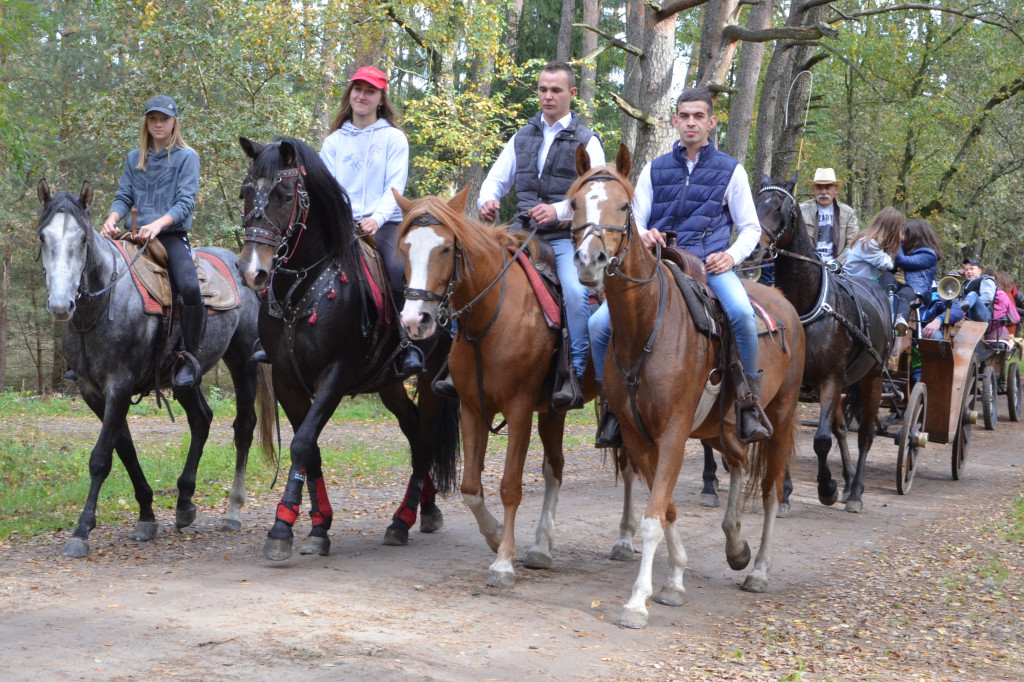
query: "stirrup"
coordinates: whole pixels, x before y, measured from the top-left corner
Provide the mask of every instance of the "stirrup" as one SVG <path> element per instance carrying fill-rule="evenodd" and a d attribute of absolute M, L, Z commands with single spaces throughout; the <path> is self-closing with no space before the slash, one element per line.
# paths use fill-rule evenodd
<path fill-rule="evenodd" d="M 172 384 L 174 388 L 179 389 L 195 388 L 199 385 L 201 376 L 201 368 L 195 357 L 190 353 L 183 351 L 178 354 L 179 361 L 181 364 L 176 373 Z"/>
<path fill-rule="evenodd" d="M 623 446 L 620 423 L 618 419 L 606 401 L 601 401 L 601 412 L 595 438 L 595 447 L 600 448 L 618 448 Z"/>
<path fill-rule="evenodd" d="M 431 384 L 431 389 L 440 396 L 455 400 L 460 398 L 453 384 L 447 360 L 446 360 L 442 368 L 435 377 Z"/>
<path fill-rule="evenodd" d="M 552 393 L 551 400 L 551 405 L 555 411 L 560 412 L 566 411 L 572 409 L 580 409 L 583 405 L 583 394 L 574 369 L 570 367 L 567 377 L 563 381 L 562 385 Z"/>
<path fill-rule="evenodd" d="M 421 373 L 424 369 L 424 358 L 422 350 L 413 344 L 409 342 L 405 347 L 400 350 L 395 360 L 394 365 L 396 373 L 401 377 L 405 377 Z"/>

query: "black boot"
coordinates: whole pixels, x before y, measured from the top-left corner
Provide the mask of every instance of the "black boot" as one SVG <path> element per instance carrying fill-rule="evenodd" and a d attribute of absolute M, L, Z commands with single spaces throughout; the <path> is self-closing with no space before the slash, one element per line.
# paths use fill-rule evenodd
<path fill-rule="evenodd" d="M 551 403 L 555 410 L 559 412 L 581 408 L 583 404 L 583 395 L 579 380 L 576 375 L 574 369 L 570 364 L 567 374 L 562 380 L 561 385 L 556 387 L 552 395 Z"/>
<path fill-rule="evenodd" d="M 253 346 L 253 352 L 250 359 L 258 363 L 263 363 L 270 364 L 270 360 L 268 355 L 264 349 L 261 340 L 257 339 Z"/>
<path fill-rule="evenodd" d="M 206 320 L 206 307 L 203 303 L 196 305 L 187 305 L 182 308 L 180 320 L 184 350 L 179 353 L 179 364 L 172 383 L 174 388 L 180 389 L 197 387 L 201 379 L 201 368 L 196 358 L 203 334 Z"/>
<path fill-rule="evenodd" d="M 452 399 L 458 399 L 459 397 L 451 378 L 448 361 L 446 360 L 442 368 L 435 377 L 431 385 L 432 390 L 437 394 Z"/>
<path fill-rule="evenodd" d="M 68 369 L 64 376 L 65 380 L 73 381 L 77 381 L 78 377 L 76 373 L 72 369 Z"/>
<path fill-rule="evenodd" d="M 736 404 L 737 438 L 741 443 L 746 444 L 770 438 L 773 432 L 773 428 L 764 411 L 760 399 L 763 370 L 759 370 L 756 376 L 751 376 L 741 370 L 733 374 L 739 374 L 742 378 L 736 382 Z"/>
<path fill-rule="evenodd" d="M 595 442 L 595 447 L 600 448 L 612 448 L 623 447 L 620 425 L 618 418 L 611 409 L 607 401 L 602 398 L 600 405 L 600 413 Z"/>
<path fill-rule="evenodd" d="M 404 328 L 400 328 L 400 335 L 403 337 L 401 343 L 406 345 L 399 350 L 394 363 L 396 372 L 400 377 L 405 377 L 421 373 L 424 368 L 424 360 L 422 351 L 410 341 L 405 335 Z"/>

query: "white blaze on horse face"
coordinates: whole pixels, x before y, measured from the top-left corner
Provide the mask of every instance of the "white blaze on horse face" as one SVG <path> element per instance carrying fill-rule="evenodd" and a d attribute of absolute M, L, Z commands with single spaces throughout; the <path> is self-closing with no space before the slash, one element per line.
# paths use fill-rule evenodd
<path fill-rule="evenodd" d="M 407 286 L 411 289 L 426 289 L 428 281 L 430 261 L 432 252 L 445 244 L 445 239 L 436 232 L 432 226 L 414 228 L 409 231 L 403 241 L 408 247 L 409 279 Z M 406 300 L 401 316 L 402 323 L 412 338 L 417 339 L 427 338 L 434 330 L 434 316 L 438 303 L 434 301 Z M 421 327 L 421 323 L 424 319 L 424 313 L 430 314 L 430 320 Z"/>
<path fill-rule="evenodd" d="M 73 217 L 61 212 L 56 214 L 39 232 L 42 244 L 41 259 L 45 270 L 48 293 L 47 310 L 59 321 L 65 321 L 70 318 L 74 305 L 85 264 L 86 246 L 84 240 L 69 237 L 69 228 L 73 228 L 84 236 L 86 227 L 80 226 Z"/>
<path fill-rule="evenodd" d="M 608 194 L 603 181 L 594 181 L 587 184 L 587 189 L 583 199 L 583 205 L 584 223 L 603 224 L 609 222 L 602 218 L 602 205 L 608 201 Z M 594 281 L 598 273 L 591 273 L 598 252 L 602 247 L 602 242 L 591 230 L 585 230 L 584 237 L 577 248 L 577 260 L 578 268 L 586 271 L 581 273 L 587 281 Z"/>

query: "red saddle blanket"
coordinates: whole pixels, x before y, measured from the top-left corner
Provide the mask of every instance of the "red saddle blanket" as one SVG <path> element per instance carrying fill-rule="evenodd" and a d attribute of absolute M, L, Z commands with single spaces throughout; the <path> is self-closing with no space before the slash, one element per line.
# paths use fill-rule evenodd
<path fill-rule="evenodd" d="M 236 308 L 241 305 L 241 297 L 234 279 L 228 266 L 219 258 L 207 252 L 196 250 L 194 252 L 201 293 L 209 312 Z M 165 269 L 144 258 L 137 258 L 130 269 L 135 285 L 143 300 L 145 314 L 166 315 L 171 305 L 170 287 Z M 114 241 L 126 264 L 131 264 L 137 252 L 137 246 L 121 241 Z"/>
<path fill-rule="evenodd" d="M 561 308 L 545 285 L 540 275 L 535 268 L 532 262 L 525 253 L 519 252 L 517 259 L 533 289 L 549 327 L 559 329 L 562 325 Z M 509 247 L 510 252 L 515 253 L 515 249 Z"/>

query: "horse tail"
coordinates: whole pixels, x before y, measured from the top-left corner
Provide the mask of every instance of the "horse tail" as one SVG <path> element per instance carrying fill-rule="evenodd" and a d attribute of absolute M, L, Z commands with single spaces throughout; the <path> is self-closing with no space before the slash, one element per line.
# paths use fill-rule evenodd
<path fill-rule="evenodd" d="M 264 363 L 257 363 L 257 388 L 258 422 L 260 448 L 264 461 L 269 465 L 277 465 L 277 454 L 274 446 L 277 405 L 273 389 L 271 367 Z"/>
<path fill-rule="evenodd" d="M 461 450 L 460 423 L 461 410 L 459 401 L 437 396 L 442 402 L 439 416 L 435 423 L 436 448 L 431 467 L 431 476 L 437 490 L 441 495 L 447 495 L 456 489 L 458 474 L 458 463 Z"/>

